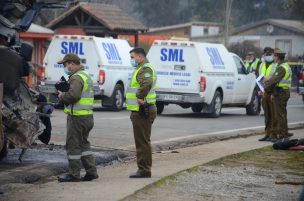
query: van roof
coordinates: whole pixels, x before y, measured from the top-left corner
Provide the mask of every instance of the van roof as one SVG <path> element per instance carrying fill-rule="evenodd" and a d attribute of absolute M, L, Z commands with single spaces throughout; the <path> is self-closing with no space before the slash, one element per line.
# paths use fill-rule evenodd
<path fill-rule="evenodd" d="M 83 35 L 54 35 L 53 39 L 61 39 L 78 40 L 94 40 L 99 39 L 97 40 L 102 40 L 106 41 L 106 40 L 123 41 L 127 41 L 123 39 L 115 39 L 111 37 L 106 38 L 102 37 L 89 36 Z"/>
<path fill-rule="evenodd" d="M 223 44 L 213 43 L 200 42 L 188 41 L 172 40 L 155 40 L 153 43 L 153 45 L 172 46 L 194 46 L 192 47 L 199 45 L 220 46 L 224 46 Z"/>

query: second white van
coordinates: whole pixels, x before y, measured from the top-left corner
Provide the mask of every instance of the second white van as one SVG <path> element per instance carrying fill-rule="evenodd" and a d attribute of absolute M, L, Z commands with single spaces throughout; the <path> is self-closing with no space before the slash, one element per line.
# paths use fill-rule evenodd
<path fill-rule="evenodd" d="M 246 108 L 247 115 L 255 115 L 259 113 L 258 108 L 258 96 L 255 87 L 256 83 L 254 74 L 247 74 L 242 60 L 235 54 L 228 52 L 224 45 L 220 44 L 204 43 L 185 41 L 178 41 L 168 40 L 166 41 L 158 40 L 153 43 L 150 49 L 147 56 L 149 60 L 155 67 L 157 74 L 157 108 L 160 115 L 163 111 L 165 105 L 172 104 L 177 104 L 184 108 L 191 107 L 193 112 L 203 112 L 208 113 L 212 117 L 219 117 L 223 106 L 237 106 Z"/>

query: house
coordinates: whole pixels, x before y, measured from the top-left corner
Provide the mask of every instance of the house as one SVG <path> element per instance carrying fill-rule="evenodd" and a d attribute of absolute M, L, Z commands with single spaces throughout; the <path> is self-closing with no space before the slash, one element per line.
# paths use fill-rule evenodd
<path fill-rule="evenodd" d="M 50 29 L 41 26 L 33 23 L 26 32 L 21 32 L 19 35 L 21 42 L 26 42 L 32 45 L 33 47 L 33 51 L 31 63 L 33 64 L 35 73 L 36 75 L 32 75 L 28 76 L 27 81 L 30 86 L 34 86 L 37 84 L 37 74 L 38 76 L 43 72 L 40 72 L 42 68 L 43 60 L 44 57 L 49 43 L 54 34 L 54 31 Z"/>
<path fill-rule="evenodd" d="M 229 40 L 229 44 L 236 43 L 241 43 L 245 41 L 249 41 L 257 47 L 262 49 L 267 46 L 275 48 L 279 48 L 286 52 L 289 57 L 296 57 L 304 54 L 304 22 L 302 21 L 291 20 L 275 19 L 267 19 L 242 26 L 238 28 L 233 32 L 231 34 Z"/>
<path fill-rule="evenodd" d="M 211 22 L 189 22 L 189 23 L 167 26 L 154 28 L 150 28 L 148 32 L 144 33 L 144 35 L 149 35 L 170 37 L 174 37 L 187 38 L 192 41 L 192 38 L 206 36 L 212 36 L 217 35 L 222 32 L 223 28 L 223 24 L 219 23 Z"/>
<path fill-rule="evenodd" d="M 55 30 L 56 34 L 83 35 L 93 35 L 99 37 L 109 37 L 118 38 L 119 35 L 133 35 L 136 46 L 138 43 L 138 34 L 142 33 L 147 31 L 147 28 L 138 21 L 120 9 L 118 6 L 110 4 L 92 3 L 87 3 L 81 2 L 76 5 L 48 23 L 47 27 Z"/>

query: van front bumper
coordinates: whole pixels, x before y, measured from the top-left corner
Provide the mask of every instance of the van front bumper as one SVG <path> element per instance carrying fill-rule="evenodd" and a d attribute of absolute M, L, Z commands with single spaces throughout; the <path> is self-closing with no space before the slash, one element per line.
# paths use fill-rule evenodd
<path fill-rule="evenodd" d="M 187 94 L 171 93 L 161 92 L 157 92 L 157 101 L 161 102 L 170 103 L 203 103 L 205 100 L 205 98 L 200 96 L 199 94 Z"/>

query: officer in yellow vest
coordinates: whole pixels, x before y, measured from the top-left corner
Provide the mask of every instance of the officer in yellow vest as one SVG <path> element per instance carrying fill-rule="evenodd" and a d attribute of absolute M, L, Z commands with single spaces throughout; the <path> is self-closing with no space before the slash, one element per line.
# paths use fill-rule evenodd
<path fill-rule="evenodd" d="M 259 91 L 259 95 L 263 96 L 262 101 L 262 106 L 264 111 L 265 123 L 265 136 L 262 138 L 258 140 L 261 141 L 270 141 L 276 138 L 277 133 L 276 132 L 276 125 L 277 121 L 276 118 L 277 116 L 275 108 L 275 100 L 271 98 L 271 94 L 273 89 L 271 89 L 266 92 Z M 276 69 L 276 63 L 274 63 L 273 54 L 274 54 L 274 50 L 273 49 L 269 47 L 265 47 L 264 50 L 263 56 L 265 61 L 260 64 L 259 69 L 258 75 L 264 74 L 263 82 L 269 79 L 274 73 Z"/>
<path fill-rule="evenodd" d="M 265 91 L 270 90 L 272 87 L 274 91 L 272 95 L 276 101 L 277 119 L 277 127 L 276 132 L 278 139 L 285 139 L 289 137 L 288 131 L 287 116 L 287 108 L 286 110 L 288 100 L 290 97 L 290 90 L 291 86 L 292 72 L 288 63 L 284 61 L 285 59 L 285 54 L 282 50 L 278 49 L 275 49 L 274 54 L 274 60 L 276 64 L 277 62 L 277 68 L 274 74 L 269 80 L 265 82 Z"/>
<path fill-rule="evenodd" d="M 248 73 L 249 73 L 253 72 L 257 74 L 256 71 L 261 62 L 258 58 L 255 57 L 255 53 L 253 52 L 248 52 L 248 53 L 246 57 L 245 63 L 244 64 Z"/>
<path fill-rule="evenodd" d="M 77 55 L 69 53 L 60 61 L 56 63 L 63 64 L 65 73 L 69 75 L 69 79 L 68 81 L 70 86 L 67 92 L 59 92 L 58 98 L 66 103 L 64 111 L 67 115 L 67 126 L 66 149 L 69 165 L 69 173 L 58 177 L 58 182 L 66 182 L 89 181 L 99 178 L 98 176 L 94 160 L 88 139 L 89 133 L 93 127 L 94 123 L 93 116 L 93 105 L 94 101 L 93 86 L 93 82 L 89 74 L 80 63 L 80 59 Z M 81 161 L 86 171 L 86 175 L 84 177 L 80 178 Z"/>
<path fill-rule="evenodd" d="M 152 65 L 146 58 L 146 54 L 143 48 L 135 48 L 130 51 L 131 64 L 135 69 L 133 73 L 130 85 L 127 90 L 126 99 L 126 104 L 127 110 L 131 111 L 130 118 L 132 122 L 135 142 L 136 150 L 137 162 L 138 170 L 134 173 L 130 174 L 129 178 L 151 178 L 152 156 L 152 151 L 150 142 L 151 132 L 152 125 L 156 117 L 157 113 L 156 106 L 155 107 L 156 99 L 156 95 L 155 91 L 156 87 L 156 74 Z"/>

